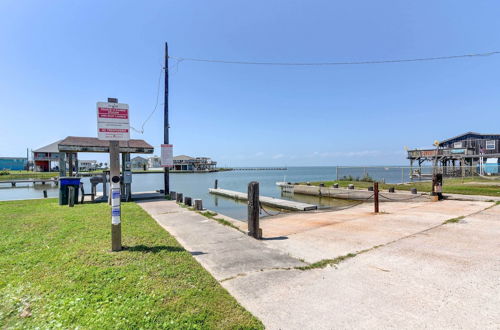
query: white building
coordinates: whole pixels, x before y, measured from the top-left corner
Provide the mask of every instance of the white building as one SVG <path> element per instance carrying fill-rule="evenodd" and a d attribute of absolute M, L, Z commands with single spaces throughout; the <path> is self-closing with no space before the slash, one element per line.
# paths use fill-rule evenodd
<path fill-rule="evenodd" d="M 148 158 L 148 167 L 151 168 L 160 168 L 161 166 L 161 158 L 155 155 L 153 156 Z"/>
<path fill-rule="evenodd" d="M 79 160 L 78 165 L 78 171 L 80 172 L 84 172 L 93 171 L 97 169 L 97 161 L 95 160 Z"/>

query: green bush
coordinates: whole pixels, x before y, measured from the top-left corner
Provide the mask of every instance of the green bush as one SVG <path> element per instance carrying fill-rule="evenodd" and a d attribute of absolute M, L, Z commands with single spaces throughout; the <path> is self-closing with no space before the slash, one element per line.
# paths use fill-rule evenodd
<path fill-rule="evenodd" d="M 1 170 L 0 173 L 0 175 L 10 175 L 10 172 L 7 170 Z"/>

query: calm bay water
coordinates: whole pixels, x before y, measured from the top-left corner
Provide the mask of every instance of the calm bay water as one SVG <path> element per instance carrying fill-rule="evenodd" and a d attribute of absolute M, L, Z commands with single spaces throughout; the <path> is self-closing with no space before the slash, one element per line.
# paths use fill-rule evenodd
<path fill-rule="evenodd" d="M 401 168 L 381 167 L 352 168 L 338 167 L 292 167 L 285 170 L 234 171 L 205 173 L 177 173 L 171 174 L 171 190 L 181 192 L 186 196 L 203 199 L 204 207 L 237 219 L 246 219 L 246 204 L 209 194 L 207 189 L 214 186 L 214 182 L 217 178 L 220 188 L 244 192 L 246 192 L 249 181 L 258 181 L 260 185 L 260 195 L 295 200 L 318 205 L 325 207 L 341 208 L 353 203 L 349 201 L 300 195 L 281 195 L 280 189 L 276 186 L 276 182 L 283 181 L 291 182 L 324 181 L 336 180 L 336 173 L 341 177 L 350 175 L 354 177 L 362 177 L 365 173 L 378 180 L 384 180 L 391 183 L 397 183 L 408 179 L 409 169 L 402 170 Z M 0 184 L 0 200 L 30 199 L 43 197 L 43 190 L 48 190 L 48 197 L 58 197 L 58 187 L 50 185 L 43 185 L 19 184 L 13 189 L 9 184 Z M 147 174 L 137 174 L 133 175 L 132 191 L 137 192 L 163 189 L 163 173 L 149 173 Z M 85 190 L 90 191 L 89 178 L 83 178 Z"/>

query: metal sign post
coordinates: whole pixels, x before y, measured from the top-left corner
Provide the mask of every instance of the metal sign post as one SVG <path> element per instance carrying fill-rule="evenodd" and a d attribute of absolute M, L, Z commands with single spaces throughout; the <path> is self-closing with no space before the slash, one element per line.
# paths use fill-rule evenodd
<path fill-rule="evenodd" d="M 126 141 L 130 139 L 129 113 L 127 104 L 120 104 L 117 99 L 112 98 L 108 98 L 108 102 L 97 102 L 97 109 L 98 138 L 101 140 L 110 140 L 109 150 L 110 154 L 110 186 L 111 208 L 111 218 L 112 228 L 111 226 L 112 251 L 118 251 L 122 250 L 121 235 L 121 207 L 120 164 L 120 156 L 119 141 L 122 140 Z"/>

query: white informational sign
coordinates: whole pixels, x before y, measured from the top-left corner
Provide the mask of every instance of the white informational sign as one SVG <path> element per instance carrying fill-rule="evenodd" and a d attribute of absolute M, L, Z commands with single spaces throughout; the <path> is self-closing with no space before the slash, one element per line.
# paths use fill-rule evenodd
<path fill-rule="evenodd" d="M 111 190 L 111 205 L 112 224 L 116 225 L 120 224 L 121 220 L 121 193 L 120 189 L 119 184 L 113 184 L 115 183 L 111 184 L 114 186 Z"/>
<path fill-rule="evenodd" d="M 115 140 L 117 141 L 122 140 L 126 141 L 130 139 L 129 108 L 128 104 L 103 102 L 97 102 L 97 117 L 98 139 L 103 140 Z"/>
<path fill-rule="evenodd" d="M 161 166 L 164 167 L 172 167 L 174 166 L 173 161 L 173 145 L 169 144 L 162 144 L 161 147 Z"/>

